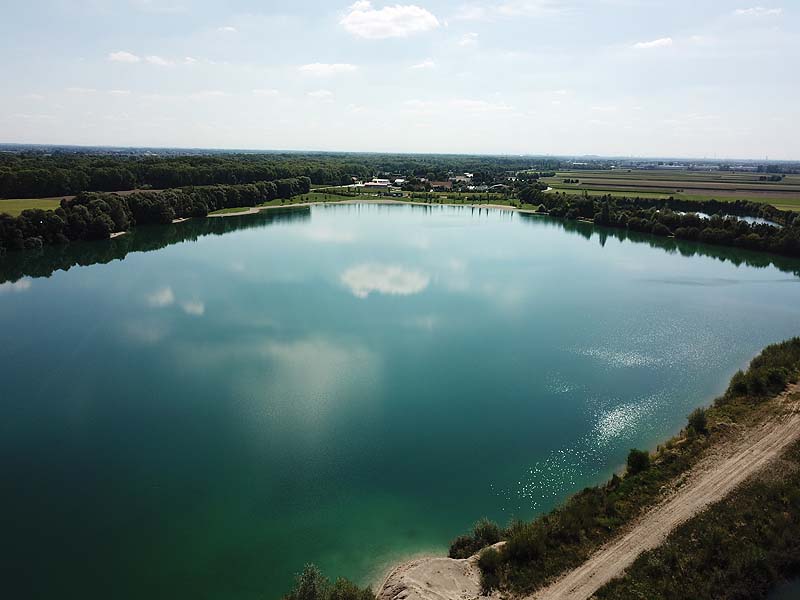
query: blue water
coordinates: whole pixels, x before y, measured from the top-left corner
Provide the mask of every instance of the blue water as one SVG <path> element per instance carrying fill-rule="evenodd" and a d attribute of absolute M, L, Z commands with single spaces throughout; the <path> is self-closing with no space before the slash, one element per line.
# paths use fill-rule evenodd
<path fill-rule="evenodd" d="M 685 415 L 723 390 L 730 376 L 766 345 L 800 333 L 800 263 L 644 236 L 616 237 L 615 232 L 503 211 L 440 207 L 343 205 L 139 230 L 126 238 L 0 258 L 0 349 L 0 452 L 6 483 L 1 497 L 7 598 L 275 598 L 289 588 L 293 574 L 313 560 L 330 576 L 370 582 L 390 563 L 412 552 L 445 550 L 449 541 L 483 515 L 504 523 L 513 516 L 532 517 L 584 486 L 600 482 L 622 464 L 629 447 L 651 447 L 684 426 Z"/>

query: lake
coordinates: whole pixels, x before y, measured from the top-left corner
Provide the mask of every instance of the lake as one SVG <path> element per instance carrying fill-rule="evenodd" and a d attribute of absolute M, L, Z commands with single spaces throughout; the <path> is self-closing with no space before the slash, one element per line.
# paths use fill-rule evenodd
<path fill-rule="evenodd" d="M 0 448 L 5 484 L 1 497 L 6 597 L 272 599 L 287 591 L 303 564 L 314 561 L 327 574 L 371 583 L 391 563 L 417 552 L 445 552 L 449 541 L 484 515 L 505 524 L 513 516 L 529 518 L 620 468 L 631 447 L 652 447 L 681 428 L 693 407 L 709 403 L 763 346 L 800 333 L 800 262 L 489 209 L 348 204 L 144 228 L 118 239 L 0 257 Z"/>

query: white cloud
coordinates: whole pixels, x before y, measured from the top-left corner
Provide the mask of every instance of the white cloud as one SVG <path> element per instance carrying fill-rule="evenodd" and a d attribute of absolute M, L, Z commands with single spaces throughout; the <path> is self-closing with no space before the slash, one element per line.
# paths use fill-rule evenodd
<path fill-rule="evenodd" d="M 310 240 L 317 242 L 341 244 L 344 243 L 351 243 L 355 240 L 355 236 L 352 232 L 336 229 L 326 226 L 313 226 L 308 228 L 303 229 L 303 235 Z"/>
<path fill-rule="evenodd" d="M 205 311 L 205 306 L 203 302 L 195 301 L 191 301 L 189 302 L 185 302 L 180 305 L 182 309 L 187 315 L 194 316 L 202 316 Z"/>
<path fill-rule="evenodd" d="M 760 6 L 736 9 L 734 12 L 734 16 L 754 17 L 759 17 L 778 16 L 782 14 L 783 10 L 780 8 L 767 8 Z"/>
<path fill-rule="evenodd" d="M 211 98 L 218 98 L 227 97 L 231 95 L 229 93 L 221 90 L 203 90 L 190 94 L 190 97 L 198 99 Z"/>
<path fill-rule="evenodd" d="M 453 108 L 470 112 L 488 113 L 491 112 L 505 112 L 513 110 L 513 107 L 503 103 L 495 103 L 482 100 L 466 99 L 457 99 L 450 101 L 449 105 Z"/>
<path fill-rule="evenodd" d="M 333 92 L 325 89 L 319 89 L 321 90 L 310 91 L 307 95 L 312 98 L 319 100 L 332 100 L 333 96 Z"/>
<path fill-rule="evenodd" d="M 424 8 L 414 5 L 399 5 L 389 6 L 379 9 L 373 8 L 372 3 L 366 0 L 359 0 L 349 7 L 347 14 L 340 20 L 340 24 L 350 33 L 356 36 L 368 39 L 381 39 L 397 37 L 406 37 L 439 28 L 440 23 L 436 16 Z"/>
<path fill-rule="evenodd" d="M 665 38 L 660 38 L 655 40 L 643 42 L 639 42 L 633 45 L 633 48 L 640 49 L 649 49 L 671 47 L 673 44 L 673 40 L 670 36 Z"/>
<path fill-rule="evenodd" d="M 399 295 L 403 296 L 417 294 L 426 289 L 430 281 L 430 277 L 424 273 L 399 266 L 372 264 L 364 264 L 346 270 L 341 277 L 342 283 L 347 286 L 354 295 L 359 298 L 366 298 L 373 292 L 389 295 Z"/>
<path fill-rule="evenodd" d="M 144 320 L 133 320 L 122 325 L 123 333 L 131 340 L 137 343 L 148 345 L 152 345 L 156 344 L 165 338 L 169 333 L 169 328 L 163 324 Z"/>
<path fill-rule="evenodd" d="M 299 67 L 299 70 L 303 73 L 323 77 L 347 73 L 351 73 L 357 70 L 357 66 L 352 64 L 344 63 L 311 63 Z"/>
<path fill-rule="evenodd" d="M 511 0 L 494 4 L 468 4 L 462 7 L 456 15 L 456 20 L 487 21 L 497 18 L 530 17 L 541 17 L 560 13 L 567 10 L 559 0 Z"/>
<path fill-rule="evenodd" d="M 183 59 L 183 63 L 187 65 L 195 64 L 197 61 L 197 59 L 192 57 L 187 56 Z"/>
<path fill-rule="evenodd" d="M 468 32 L 463 35 L 458 42 L 458 45 L 464 47 L 472 46 L 477 44 L 478 34 L 474 32 Z"/>
<path fill-rule="evenodd" d="M 163 308 L 172 305 L 175 301 L 175 296 L 171 287 L 166 287 L 149 294 L 146 299 L 149 306 L 156 308 Z"/>
<path fill-rule="evenodd" d="M 413 65 L 409 68 L 418 70 L 425 69 L 432 69 L 436 67 L 435 62 L 431 59 L 427 59 L 419 63 Z"/>
<path fill-rule="evenodd" d="M 18 113 L 10 114 L 11 119 L 16 119 L 34 121 L 52 121 L 56 119 L 55 115 L 44 114 Z"/>
<path fill-rule="evenodd" d="M 217 28 L 217 31 L 223 33 L 237 33 L 238 31 L 235 27 L 231 26 L 222 26 Z"/>
<path fill-rule="evenodd" d="M 9 293 L 18 293 L 28 291 L 31 287 L 31 279 L 24 278 L 14 282 L 5 282 L 0 285 L 0 294 Z"/>
<path fill-rule="evenodd" d="M 281 425 L 281 429 L 296 428 L 298 433 L 310 434 L 323 427 L 342 405 L 352 406 L 360 398 L 369 398 L 373 386 L 377 386 L 381 379 L 381 362 L 379 356 L 365 347 L 333 339 L 312 338 L 295 340 L 272 341 L 253 349 L 245 348 L 246 355 L 259 357 L 267 363 L 268 368 L 260 368 L 250 377 L 243 378 L 235 384 L 242 389 L 237 393 L 253 402 L 252 410 L 248 413 L 252 419 L 267 418 Z M 240 343 L 233 351 L 224 353 L 226 360 L 242 352 Z"/>
<path fill-rule="evenodd" d="M 127 96 L 131 94 L 130 90 L 118 90 L 114 89 L 116 90 L 110 90 L 108 93 L 113 96 Z"/>
<path fill-rule="evenodd" d="M 133 63 L 137 63 L 141 61 L 140 57 L 136 55 L 126 51 L 116 51 L 108 54 L 108 60 L 114 62 Z"/>
<path fill-rule="evenodd" d="M 23 99 L 28 100 L 35 100 L 37 101 L 44 100 L 45 96 L 38 94 L 34 93 L 30 93 L 23 96 L 22 97 Z"/>
<path fill-rule="evenodd" d="M 275 97 L 279 95 L 278 90 L 274 89 L 252 89 L 252 94 L 259 97 Z"/>
<path fill-rule="evenodd" d="M 97 90 L 93 88 L 75 87 L 70 87 L 66 88 L 66 92 L 77 94 L 91 94 L 96 93 Z"/>
<path fill-rule="evenodd" d="M 164 66 L 162 67 L 171 66 L 174 64 L 172 61 L 168 60 L 156 55 L 150 55 L 144 58 L 149 63 L 158 66 Z"/>

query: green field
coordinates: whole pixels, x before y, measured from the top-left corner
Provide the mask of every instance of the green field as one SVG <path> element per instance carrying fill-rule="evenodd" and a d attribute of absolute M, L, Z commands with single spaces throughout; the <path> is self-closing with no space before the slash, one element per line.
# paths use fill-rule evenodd
<path fill-rule="evenodd" d="M 602 196 L 608 194 L 618 197 L 669 198 L 700 201 L 714 199 L 722 201 L 747 200 L 755 202 L 767 203 L 784 210 L 800 210 L 800 175 L 788 175 L 779 182 L 759 180 L 765 174 L 716 171 L 708 172 L 702 171 L 621 170 L 559 171 L 555 177 L 542 179 L 542 182 L 559 192 L 576 195 Z M 565 180 L 578 180 L 578 183 L 564 183 Z"/>
<path fill-rule="evenodd" d="M 62 198 L 58 197 L 56 198 L 26 199 L 0 199 L 0 213 L 5 213 L 14 216 L 18 216 L 23 210 L 30 209 L 35 209 L 52 210 L 58 207 Z"/>

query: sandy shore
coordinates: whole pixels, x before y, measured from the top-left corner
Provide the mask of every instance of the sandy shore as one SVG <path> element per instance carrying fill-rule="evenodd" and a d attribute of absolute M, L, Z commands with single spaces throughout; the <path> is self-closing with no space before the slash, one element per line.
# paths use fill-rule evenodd
<path fill-rule="evenodd" d="M 760 472 L 781 456 L 790 445 L 800 439 L 800 384 L 795 384 L 773 400 L 774 414 L 758 425 L 739 432 L 735 438 L 715 445 L 690 471 L 676 480 L 667 496 L 594 554 L 581 566 L 564 574 L 554 582 L 530 596 L 527 600 L 587 600 L 604 585 L 624 572 L 641 553 L 659 546 L 675 528 L 700 513 L 711 505 L 722 500 L 744 482 Z M 466 600 L 480 597 L 480 574 L 475 563 L 477 556 L 464 560 L 437 558 L 412 560 L 393 569 L 377 592 L 379 600 Z"/>

